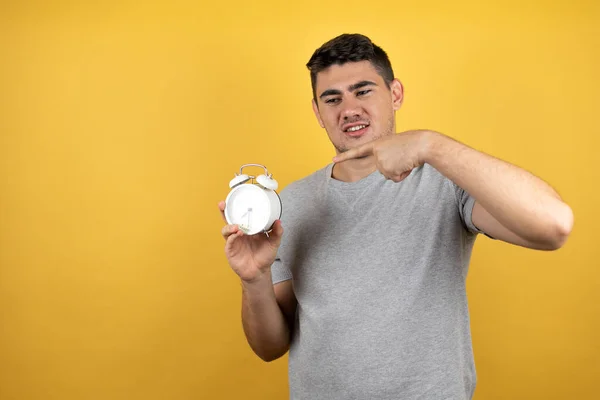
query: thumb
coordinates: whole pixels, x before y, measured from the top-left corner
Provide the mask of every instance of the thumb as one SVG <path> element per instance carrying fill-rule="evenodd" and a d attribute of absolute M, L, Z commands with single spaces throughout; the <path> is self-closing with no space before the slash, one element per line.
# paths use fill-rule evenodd
<path fill-rule="evenodd" d="M 273 245 L 278 246 L 281 241 L 284 229 L 280 220 L 276 220 L 273 226 L 273 228 L 270 234 L 269 235 L 269 240 Z"/>

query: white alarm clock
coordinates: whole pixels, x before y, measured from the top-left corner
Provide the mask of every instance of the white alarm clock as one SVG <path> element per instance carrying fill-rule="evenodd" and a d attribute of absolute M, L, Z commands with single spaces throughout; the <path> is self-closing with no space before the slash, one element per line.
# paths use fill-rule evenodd
<path fill-rule="evenodd" d="M 275 221 L 281 218 L 282 208 L 281 200 L 276 191 L 278 184 L 268 172 L 266 167 L 260 164 L 245 164 L 230 182 L 229 186 L 231 189 L 225 201 L 226 202 L 224 213 L 228 224 L 238 225 L 243 232 L 248 235 L 252 235 L 264 232 L 267 236 Z M 264 168 L 265 174 L 255 176 L 243 174 L 243 168 L 252 166 Z"/>

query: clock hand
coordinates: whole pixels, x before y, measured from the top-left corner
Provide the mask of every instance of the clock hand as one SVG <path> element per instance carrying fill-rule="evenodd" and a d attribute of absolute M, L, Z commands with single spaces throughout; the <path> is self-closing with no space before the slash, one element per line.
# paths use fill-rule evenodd
<path fill-rule="evenodd" d="M 246 231 L 250 229 L 250 218 L 252 210 L 252 208 L 248 208 L 247 212 L 240 216 L 240 219 L 244 219 L 242 218 L 246 217 L 246 224 L 240 224 L 239 226 L 242 231 Z"/>

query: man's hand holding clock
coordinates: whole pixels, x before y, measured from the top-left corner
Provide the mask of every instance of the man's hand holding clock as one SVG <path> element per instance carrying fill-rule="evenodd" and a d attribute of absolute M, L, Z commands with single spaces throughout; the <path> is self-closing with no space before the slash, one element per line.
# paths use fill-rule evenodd
<path fill-rule="evenodd" d="M 221 231 L 222 235 L 226 241 L 225 250 L 226 256 L 231 267 L 238 276 L 245 282 L 250 283 L 260 278 L 266 273 L 270 273 L 270 268 L 276 257 L 277 251 L 280 244 L 283 231 L 281 221 L 277 220 L 268 236 L 263 234 L 251 235 L 246 235 L 238 225 L 233 225 L 229 224 L 224 226 Z M 225 206 L 225 202 L 221 201 L 218 206 L 224 221 L 227 222 L 224 214 Z"/>

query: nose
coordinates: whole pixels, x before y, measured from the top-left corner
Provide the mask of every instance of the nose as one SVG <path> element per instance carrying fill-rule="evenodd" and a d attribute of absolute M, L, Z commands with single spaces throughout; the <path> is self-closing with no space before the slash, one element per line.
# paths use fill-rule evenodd
<path fill-rule="evenodd" d="M 361 116 L 362 112 L 362 109 L 360 105 L 359 101 L 352 96 L 349 96 L 343 103 L 344 106 L 341 115 L 344 121 L 351 120 Z"/>

